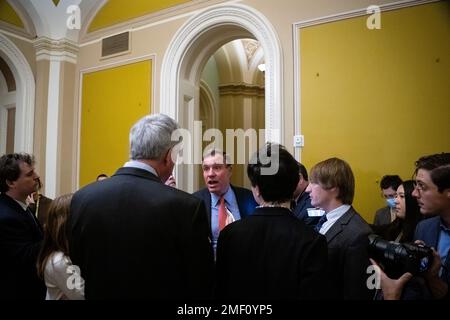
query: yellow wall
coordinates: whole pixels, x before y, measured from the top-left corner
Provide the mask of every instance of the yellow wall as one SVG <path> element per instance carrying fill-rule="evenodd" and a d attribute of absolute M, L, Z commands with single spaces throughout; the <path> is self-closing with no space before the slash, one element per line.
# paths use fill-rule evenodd
<path fill-rule="evenodd" d="M 110 26 L 148 14 L 190 1 L 191 0 L 131 0 L 133 1 L 125 0 L 109 0 L 100 10 L 89 26 L 88 31 L 90 32 Z"/>
<path fill-rule="evenodd" d="M 132 125 L 141 117 L 151 112 L 152 62 L 144 61 L 105 70 L 84 74 L 82 86 L 81 135 L 80 142 L 80 187 L 94 181 L 99 172 L 111 175 L 129 159 L 129 131 Z"/>
<path fill-rule="evenodd" d="M 24 28 L 24 24 L 20 18 L 14 10 L 9 4 L 6 0 L 0 0 L 0 20 L 18 27 L 20 28 Z"/>
<path fill-rule="evenodd" d="M 300 32 L 301 86 L 301 126 L 305 139 L 305 146 L 302 151 L 302 162 L 309 168 L 316 163 L 327 158 L 336 156 L 347 160 L 353 169 L 356 181 L 355 207 L 368 221 L 372 221 L 375 209 L 385 205 L 379 195 L 379 180 L 385 174 L 398 174 L 404 179 L 411 178 L 415 161 L 419 156 L 450 150 L 450 15 L 449 2 L 439 2 L 381 13 L 381 30 L 370 30 L 366 28 L 366 17 L 355 18 L 304 28 Z"/>

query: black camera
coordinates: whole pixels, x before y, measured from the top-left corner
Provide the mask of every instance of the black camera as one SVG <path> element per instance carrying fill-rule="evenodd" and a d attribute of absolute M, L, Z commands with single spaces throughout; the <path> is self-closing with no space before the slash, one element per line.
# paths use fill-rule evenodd
<path fill-rule="evenodd" d="M 432 249 L 429 247 L 412 243 L 398 243 L 391 241 L 387 241 L 372 233 L 369 237 L 369 255 L 375 260 L 383 265 L 385 273 L 391 278 L 397 278 L 406 272 L 416 275 L 427 270 L 431 265 L 433 257 Z"/>

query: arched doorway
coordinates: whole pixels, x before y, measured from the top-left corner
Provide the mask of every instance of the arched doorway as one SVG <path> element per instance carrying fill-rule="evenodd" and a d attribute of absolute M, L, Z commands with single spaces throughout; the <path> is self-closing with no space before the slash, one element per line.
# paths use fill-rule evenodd
<path fill-rule="evenodd" d="M 16 83 L 15 116 L 14 152 L 22 152 L 33 153 L 34 114 L 35 92 L 35 82 L 33 74 L 29 65 L 26 59 L 19 49 L 4 35 L 0 33 L 0 57 L 6 62 L 12 73 Z"/>
<path fill-rule="evenodd" d="M 283 115 L 282 82 L 282 56 L 278 38 L 272 26 L 264 16 L 255 10 L 245 5 L 226 5 L 208 9 L 186 22 L 174 37 L 164 57 L 161 70 L 161 95 L 160 112 L 167 114 L 177 120 L 182 127 L 194 133 L 194 119 L 199 119 L 199 105 L 200 95 L 199 85 L 201 72 L 210 56 L 226 43 L 236 39 L 248 38 L 258 40 L 265 54 L 266 69 L 265 74 L 265 141 L 283 142 L 281 133 Z M 182 189 L 191 193 L 197 183 L 198 170 L 193 163 L 192 165 L 179 166 L 176 173 L 178 184 Z"/>

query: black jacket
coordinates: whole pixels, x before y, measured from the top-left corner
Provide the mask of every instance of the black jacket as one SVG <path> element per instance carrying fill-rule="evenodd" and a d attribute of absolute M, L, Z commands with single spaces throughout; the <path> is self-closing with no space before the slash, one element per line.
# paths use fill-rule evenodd
<path fill-rule="evenodd" d="M 82 276 L 85 280 L 85 299 L 105 299 L 202 298 L 211 296 L 213 276 L 213 255 L 208 236 L 208 225 L 203 202 L 180 190 L 164 185 L 159 178 L 147 171 L 138 168 L 122 167 L 110 179 L 88 185 L 75 193 L 71 206 L 72 213 L 69 225 L 71 236 L 69 244 L 71 261 L 80 267 Z"/>

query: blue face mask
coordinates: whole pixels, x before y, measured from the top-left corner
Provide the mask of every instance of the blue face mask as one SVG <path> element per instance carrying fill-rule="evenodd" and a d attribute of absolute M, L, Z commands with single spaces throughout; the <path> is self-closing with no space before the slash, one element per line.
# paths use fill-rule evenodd
<path fill-rule="evenodd" d="M 395 202 L 395 198 L 387 198 L 386 201 L 387 205 L 391 208 L 394 208 L 396 204 Z"/>

